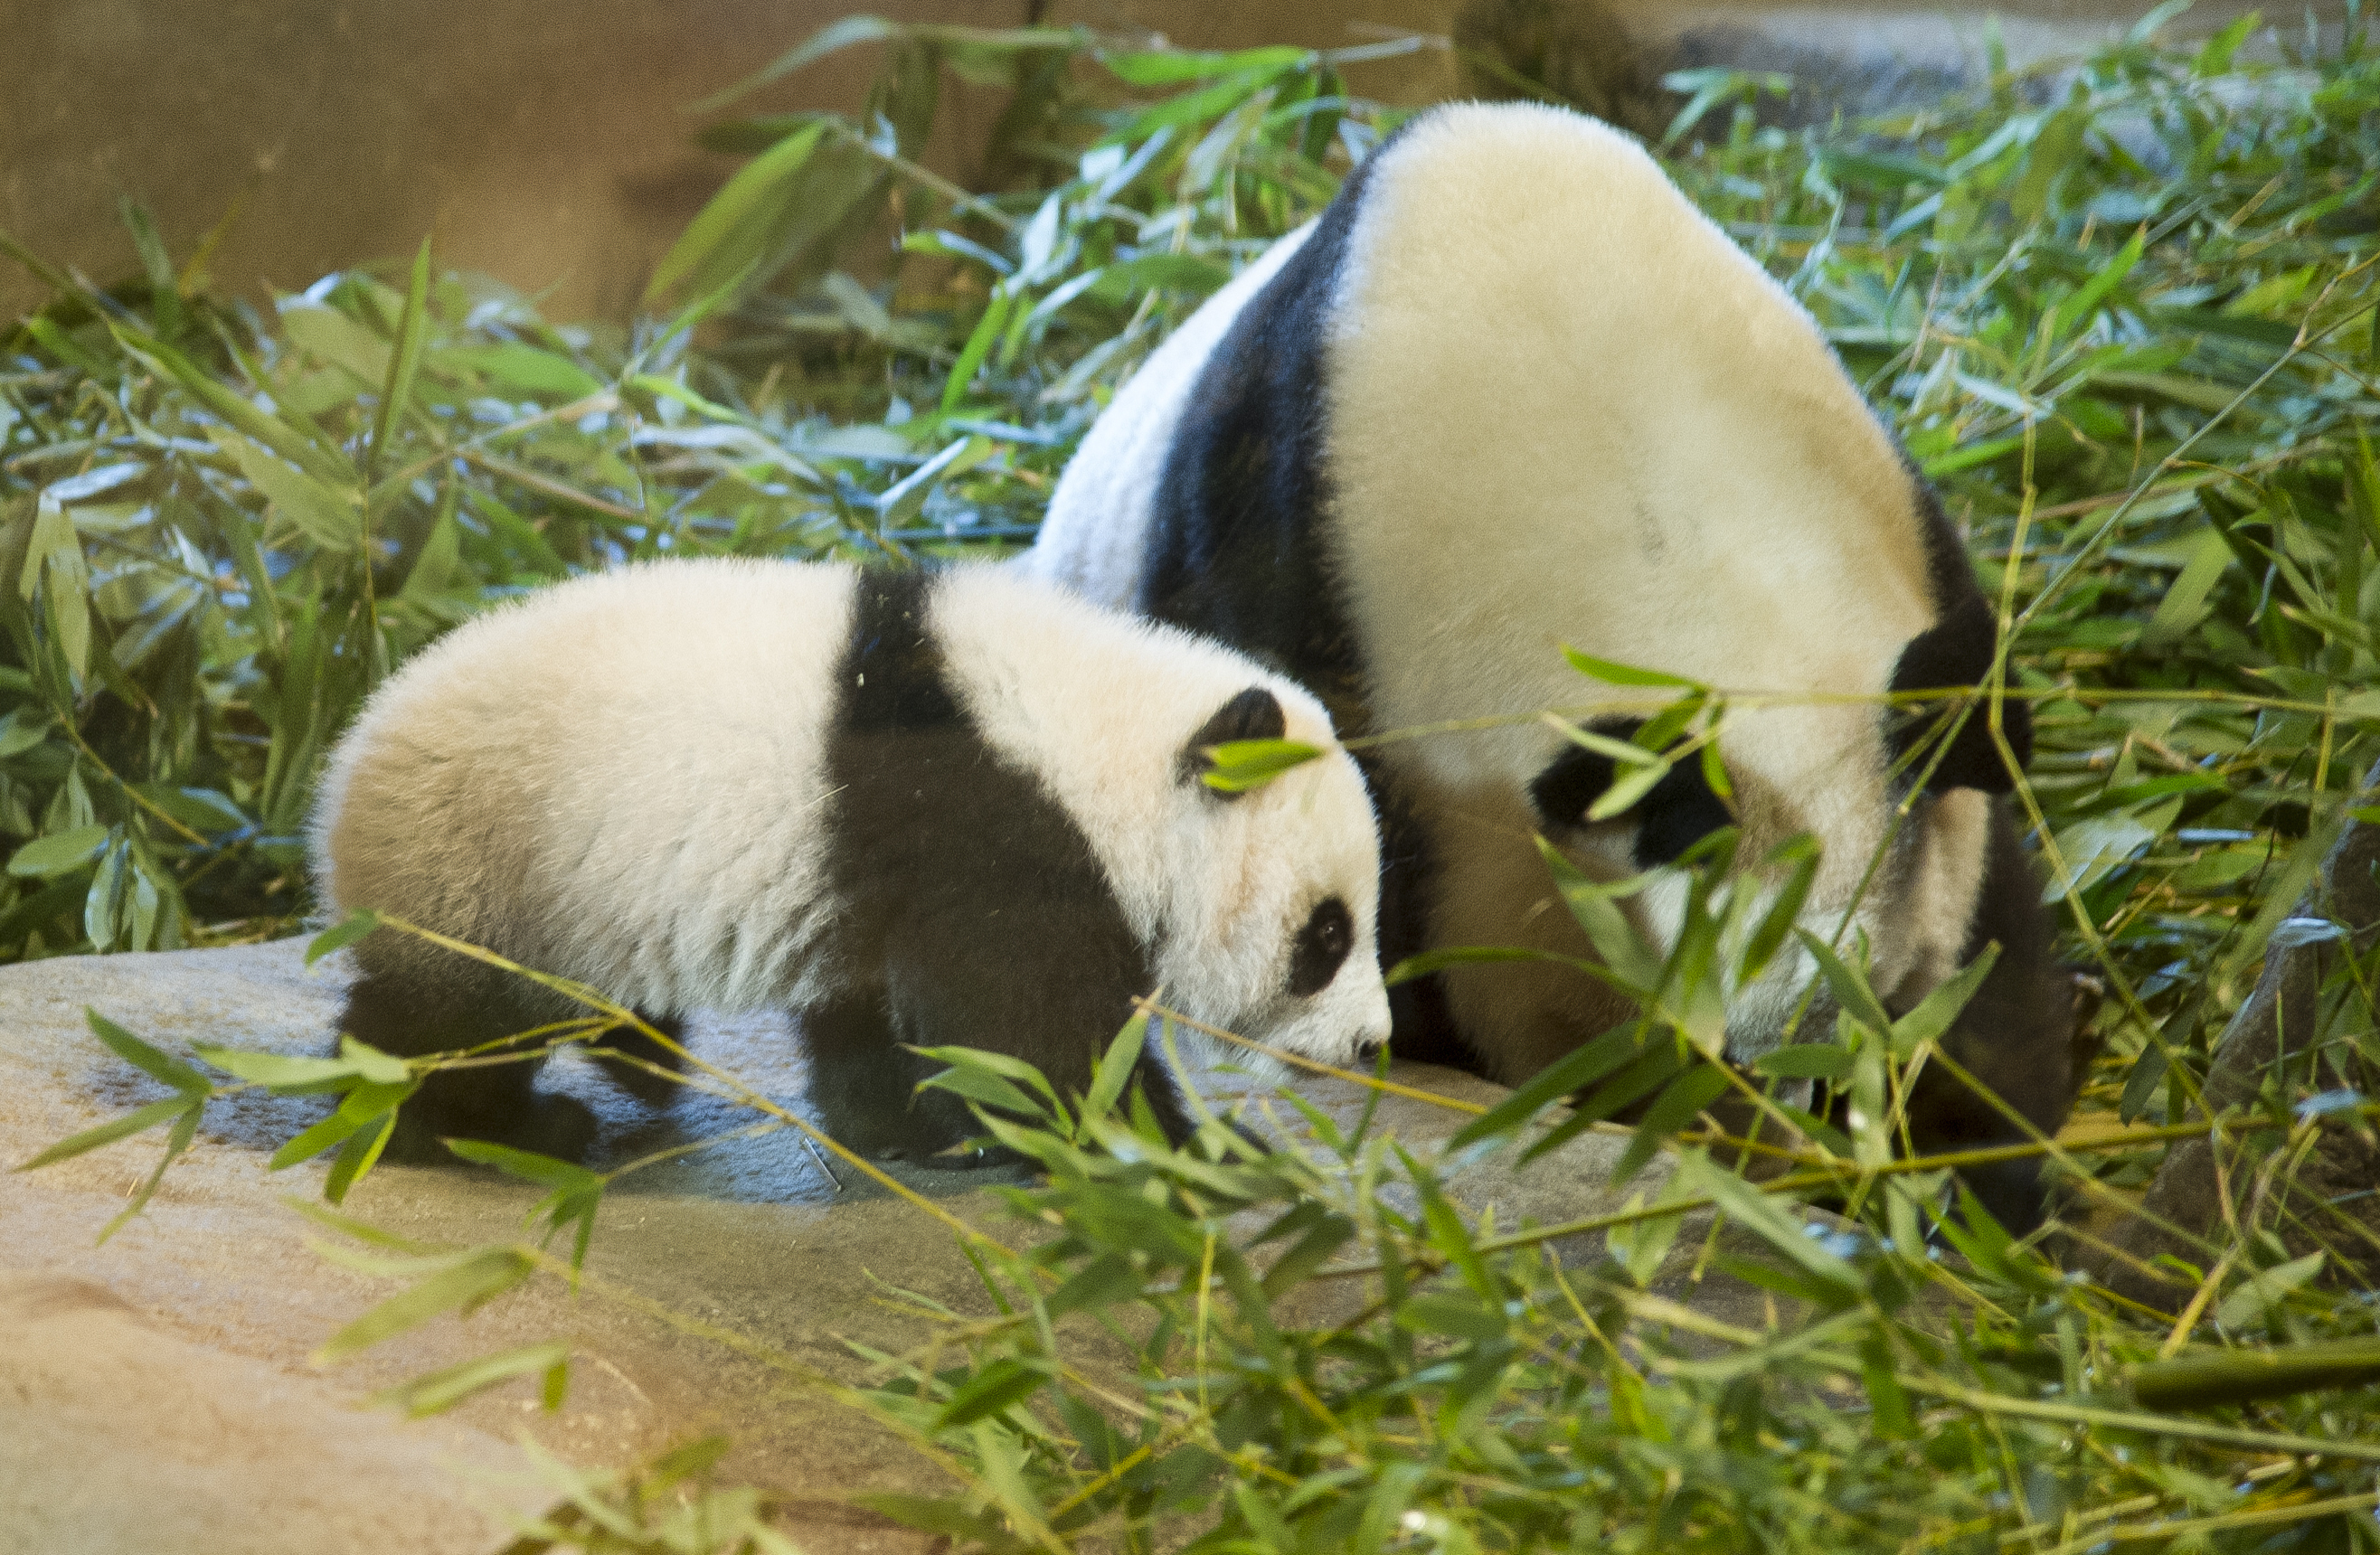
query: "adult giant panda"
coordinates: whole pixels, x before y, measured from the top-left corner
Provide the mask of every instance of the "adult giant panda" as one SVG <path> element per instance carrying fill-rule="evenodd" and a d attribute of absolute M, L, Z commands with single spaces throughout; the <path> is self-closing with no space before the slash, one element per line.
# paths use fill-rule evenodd
<path fill-rule="evenodd" d="M 1911 735 L 1878 705 L 1878 693 L 1973 684 L 1989 671 L 1996 628 L 1958 536 L 1801 307 L 1683 197 L 1639 145 L 1594 119 L 1545 106 L 1462 104 L 1424 115 L 1358 168 L 1319 220 L 1282 239 L 1193 316 L 1116 396 L 1063 476 L 1026 569 L 1109 603 L 1222 638 L 1314 687 L 1346 735 L 1582 704 L 1610 693 L 1570 670 L 1559 645 L 1741 692 L 1788 692 L 1813 699 L 1736 711 L 1721 739 L 1748 861 L 1804 830 L 1825 849 L 1801 922 L 1831 940 L 1849 912 L 1889 1004 L 1905 1010 L 1990 941 L 2003 953 L 1948 1048 L 2039 1128 L 2055 1129 L 2071 1101 L 2069 1000 L 2051 962 L 2049 925 L 2002 800 L 2011 782 L 1977 711 L 1917 796 L 1893 769 Z M 1670 860 L 1730 816 L 1695 772 L 1679 770 L 1616 821 L 1585 823 L 1610 768 L 1538 722 L 1381 745 L 1366 758 L 1387 832 L 1381 948 L 1390 960 L 1428 946 L 1520 944 L 1585 953 L 1531 840 L 1541 832 L 1605 879 Z M 1463 966 L 1398 1005 L 1396 1048 L 1519 1083 L 1625 1013 L 1598 984 L 1550 965 Z M 1937 1067 L 1914 1111 L 1922 1145 L 1985 1142 L 2018 1131 Z M 1728 1041 L 1746 1060 L 1779 1042 L 1809 963 L 1784 959 L 1734 1003 Z M 1976 1175 L 1993 1209 L 2022 1225 L 2038 1215 L 2031 1167 Z M 1634 898 L 1644 927 L 1667 942 L 1682 902 L 1674 889 Z M 2020 762 L 2030 751 L 2025 705 L 2006 702 L 2002 727 Z"/>
<path fill-rule="evenodd" d="M 645 565 L 573 580 L 465 624 L 378 689 L 329 760 L 311 829 L 319 900 L 336 913 L 370 907 L 587 985 L 652 1015 L 790 1007 L 799 1012 L 828 1132 L 868 1153 L 930 1155 L 974 1131 L 965 1110 L 944 1093 L 911 1094 L 933 1065 L 896 1047 L 962 1044 L 1011 1053 L 1079 1091 L 1137 995 L 1156 990 L 1188 1016 L 1337 1064 L 1386 1039 L 1390 1014 L 1375 951 L 1378 836 L 1364 784 L 1316 700 L 1286 678 L 1179 630 L 1133 621 L 997 568 L 895 574 L 837 566 L 714 560 Z M 585 1013 L 540 986 L 392 929 L 361 941 L 342 1028 L 386 1051 L 412 1055 L 478 1045 Z M 436 1071 L 403 1112 L 404 1144 L 419 1154 L 454 1134 L 575 1155 L 592 1136 L 584 1106 L 531 1090 L 531 1063 Z M 1200 781 L 1220 742 L 1286 736 L 1324 753 L 1246 794 L 1226 795 Z M 1138 1075 L 1155 1114 L 1177 1141 L 1193 1128 L 1175 1079 L 1153 1046 Z M 669 1079 L 616 1064 L 613 1076 L 656 1098 Z"/>

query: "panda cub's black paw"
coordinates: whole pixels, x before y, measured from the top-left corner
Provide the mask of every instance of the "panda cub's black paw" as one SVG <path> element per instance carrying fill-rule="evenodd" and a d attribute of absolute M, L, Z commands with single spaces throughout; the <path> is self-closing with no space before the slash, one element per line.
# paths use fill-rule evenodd
<path fill-rule="evenodd" d="M 594 1112 L 575 1098 L 534 1092 L 499 1117 L 480 1111 L 462 1112 L 436 1106 L 421 1107 L 419 1098 L 399 1109 L 397 1123 L 382 1158 L 393 1162 L 419 1165 L 459 1164 L 459 1158 L 445 1146 L 448 1139 L 487 1142 L 573 1163 L 584 1163 L 597 1140 L 601 1128 Z"/>

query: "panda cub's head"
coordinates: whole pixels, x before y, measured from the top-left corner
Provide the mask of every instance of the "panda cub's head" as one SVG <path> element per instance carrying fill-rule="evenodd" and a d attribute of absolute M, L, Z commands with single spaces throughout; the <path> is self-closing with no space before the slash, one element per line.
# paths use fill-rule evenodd
<path fill-rule="evenodd" d="M 1092 850 L 1168 1007 L 1204 1024 L 1335 1066 L 1354 1063 L 1389 1038 L 1389 1005 L 1377 954 L 1379 840 L 1367 789 L 1318 701 L 1293 682 L 1206 638 L 1110 612 L 1009 567 L 953 568 L 936 581 L 932 613 L 955 687 L 985 738 L 1056 797 Z M 1268 738 L 1312 746 L 1320 754 L 1245 792 L 1226 792 L 1207 784 L 1216 746 Z M 1211 1056 L 1247 1063 L 1247 1051 L 1211 1044 Z"/>
<path fill-rule="evenodd" d="M 1186 740 L 1176 770 L 1187 800 L 1175 844 L 1172 899 L 1160 932 L 1156 956 L 1174 1007 L 1194 1017 L 1292 1052 L 1342 1066 L 1368 1058 L 1389 1037 L 1390 1012 L 1377 958 L 1378 842 L 1372 809 L 1360 772 L 1331 736 L 1326 713 L 1301 691 L 1260 684 L 1242 690 L 1214 711 Z M 1316 746 L 1324 755 L 1248 791 L 1230 792 L 1208 784 L 1214 747 L 1238 741 L 1283 739 Z M 1216 1055 L 1244 1062 L 1245 1052 Z"/>

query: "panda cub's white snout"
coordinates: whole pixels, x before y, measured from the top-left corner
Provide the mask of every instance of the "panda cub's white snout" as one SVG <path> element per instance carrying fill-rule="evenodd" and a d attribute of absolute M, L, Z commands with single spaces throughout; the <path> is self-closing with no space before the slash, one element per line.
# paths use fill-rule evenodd
<path fill-rule="evenodd" d="M 1343 899 L 1333 894 L 1317 905 L 1293 939 L 1286 990 L 1292 1002 L 1309 1007 L 1292 1011 L 1288 1025 L 1273 1044 L 1338 1066 L 1370 1063 L 1390 1035 L 1389 1002 L 1368 920 L 1360 935 L 1354 915 Z"/>
<path fill-rule="evenodd" d="M 1390 1007 L 1377 949 L 1378 834 L 1367 792 L 1351 759 L 1337 750 L 1282 782 L 1296 785 L 1270 797 L 1273 811 L 1251 840 L 1253 847 L 1282 856 L 1314 856 L 1322 866 L 1319 879 L 1297 882 L 1278 917 L 1284 942 L 1273 997 L 1266 1001 L 1251 1037 L 1286 1051 L 1342 1068 L 1367 1063 L 1390 1039 Z M 1330 845 L 1306 852 L 1318 838 Z"/>

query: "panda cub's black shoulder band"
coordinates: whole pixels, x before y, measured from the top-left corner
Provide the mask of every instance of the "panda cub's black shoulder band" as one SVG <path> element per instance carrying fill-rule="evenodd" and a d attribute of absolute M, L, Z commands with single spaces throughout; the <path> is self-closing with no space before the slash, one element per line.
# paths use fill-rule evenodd
<path fill-rule="evenodd" d="M 964 716 L 945 680 L 942 651 L 927 627 L 934 575 L 921 571 L 869 568 L 857 570 L 849 646 L 842 677 L 842 711 L 845 730 L 856 734 L 915 729 L 958 723 Z"/>

